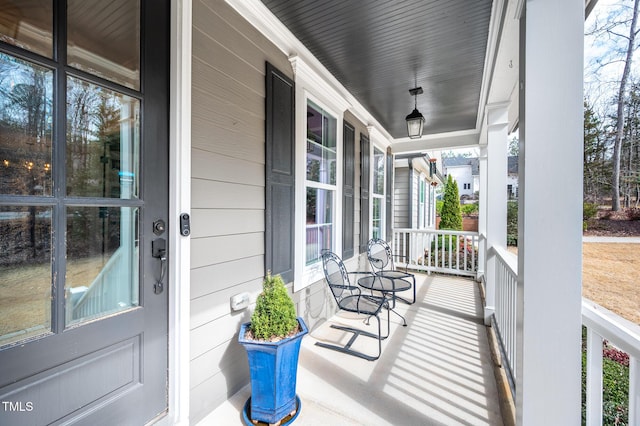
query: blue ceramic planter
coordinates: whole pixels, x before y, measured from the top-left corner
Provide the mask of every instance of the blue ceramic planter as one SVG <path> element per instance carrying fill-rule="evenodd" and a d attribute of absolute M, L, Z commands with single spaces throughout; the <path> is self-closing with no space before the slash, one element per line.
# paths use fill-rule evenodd
<path fill-rule="evenodd" d="M 276 342 L 262 342 L 244 339 L 245 332 L 251 323 L 242 324 L 239 334 L 238 340 L 245 348 L 247 352 L 251 379 L 251 420 L 255 420 L 270 424 L 275 424 L 296 409 L 296 385 L 298 358 L 301 341 L 303 336 L 309 332 L 302 318 L 297 317 L 302 331 L 295 336 Z"/>

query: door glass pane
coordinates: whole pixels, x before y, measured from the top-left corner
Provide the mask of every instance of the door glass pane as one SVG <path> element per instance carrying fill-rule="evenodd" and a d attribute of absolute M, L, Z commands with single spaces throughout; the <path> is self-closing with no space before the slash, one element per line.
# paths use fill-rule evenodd
<path fill-rule="evenodd" d="M 140 120 L 139 116 L 140 102 L 136 99 L 75 78 L 67 78 L 67 195 L 82 197 L 98 197 L 127 199 L 138 198 L 140 134 Z"/>
<path fill-rule="evenodd" d="M 51 225 L 52 209 L 45 207 L 12 207 L 2 206 L 0 212 L 0 346 L 45 333 L 50 331 L 51 317 L 51 286 L 52 282 L 51 267 Z"/>
<path fill-rule="evenodd" d="M 66 303 L 66 316 L 68 325 L 97 318 L 137 306 L 139 302 L 138 241 L 138 209 L 127 207 L 68 207 L 67 212 L 67 267 L 65 281 Z"/>
<path fill-rule="evenodd" d="M 69 65 L 136 90 L 140 90 L 140 5 L 138 0 L 67 0 L 68 30 L 68 45 L 67 58 Z"/>
<path fill-rule="evenodd" d="M 7 55 L 0 53 L 0 194 L 11 195 L 43 195 L 50 196 L 52 192 L 51 163 L 52 157 L 52 71 Z"/>
<path fill-rule="evenodd" d="M 42 55 L 51 58 L 53 49 L 52 34 L 53 24 L 52 0 L 0 0 L 0 40 L 5 42 Z"/>

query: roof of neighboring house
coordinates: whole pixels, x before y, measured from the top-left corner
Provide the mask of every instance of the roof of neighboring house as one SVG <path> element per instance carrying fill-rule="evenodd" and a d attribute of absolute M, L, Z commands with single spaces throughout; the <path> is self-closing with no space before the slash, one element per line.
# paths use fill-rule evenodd
<path fill-rule="evenodd" d="M 476 157 L 467 157 L 457 156 L 455 157 L 445 157 L 442 159 L 444 168 L 450 167 L 463 166 L 470 166 L 472 170 L 472 175 L 479 175 L 479 159 Z"/>
<path fill-rule="evenodd" d="M 479 159 L 476 157 L 467 157 L 457 156 L 455 157 L 446 157 L 442 159 L 444 168 L 450 167 L 463 166 L 471 166 L 472 171 L 472 175 L 479 175 Z M 507 166 L 508 174 L 518 174 L 518 156 L 508 156 L 508 164 Z"/>

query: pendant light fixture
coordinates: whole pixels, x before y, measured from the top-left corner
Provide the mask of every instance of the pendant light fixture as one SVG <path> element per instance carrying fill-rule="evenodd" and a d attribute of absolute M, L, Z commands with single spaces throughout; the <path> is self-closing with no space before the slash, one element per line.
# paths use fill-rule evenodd
<path fill-rule="evenodd" d="M 414 110 L 410 114 L 406 116 L 407 128 L 409 138 L 413 139 L 420 138 L 422 135 L 424 123 L 424 116 L 418 111 L 417 106 L 417 95 L 422 94 L 424 90 L 420 87 L 409 89 L 409 93 L 414 96 L 415 101 L 414 106 Z"/>

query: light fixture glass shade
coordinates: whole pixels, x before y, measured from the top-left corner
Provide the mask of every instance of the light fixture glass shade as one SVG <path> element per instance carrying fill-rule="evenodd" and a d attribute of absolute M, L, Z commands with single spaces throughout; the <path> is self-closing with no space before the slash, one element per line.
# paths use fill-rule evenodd
<path fill-rule="evenodd" d="M 412 113 L 406 116 L 407 128 L 409 138 L 413 139 L 418 138 L 422 136 L 424 122 L 424 116 L 415 108 Z"/>

